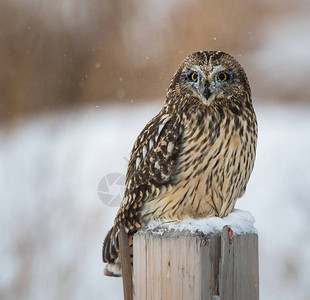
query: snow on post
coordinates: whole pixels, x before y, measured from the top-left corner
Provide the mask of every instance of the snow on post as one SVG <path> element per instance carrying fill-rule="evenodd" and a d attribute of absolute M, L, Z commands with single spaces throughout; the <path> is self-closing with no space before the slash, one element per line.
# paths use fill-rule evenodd
<path fill-rule="evenodd" d="M 156 299 L 168 300 L 175 299 L 187 299 L 254 300 L 259 299 L 258 250 L 258 237 L 257 232 L 253 225 L 255 221 L 253 217 L 249 212 L 235 210 L 225 218 L 211 218 L 199 220 L 191 219 L 172 224 L 164 224 L 153 222 L 135 234 L 133 244 L 133 287 L 135 300 Z"/>

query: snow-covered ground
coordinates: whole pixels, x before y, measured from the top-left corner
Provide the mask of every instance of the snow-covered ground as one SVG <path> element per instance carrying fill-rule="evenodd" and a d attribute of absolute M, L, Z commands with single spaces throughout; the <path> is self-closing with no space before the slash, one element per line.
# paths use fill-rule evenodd
<path fill-rule="evenodd" d="M 102 178 L 112 173 L 125 174 L 126 166 L 134 140 L 147 121 L 159 111 L 160 104 L 153 103 L 142 106 L 126 107 L 102 107 L 38 118 L 10 132 L 0 131 L 0 206 L 1 254 L 0 299 L 122 299 L 122 279 L 105 277 L 102 272 L 101 251 L 102 242 L 108 229 L 112 224 L 117 208 L 105 205 L 98 197 L 98 185 Z M 256 165 L 245 196 L 237 201 L 237 208 L 250 211 L 256 219 L 255 225 L 259 233 L 260 257 L 260 289 L 261 299 L 310 299 L 310 242 L 307 229 L 310 225 L 310 107 L 276 105 L 272 106 L 257 106 L 259 125 L 259 138 Z M 121 188 L 115 185 L 110 193 L 121 193 Z"/>

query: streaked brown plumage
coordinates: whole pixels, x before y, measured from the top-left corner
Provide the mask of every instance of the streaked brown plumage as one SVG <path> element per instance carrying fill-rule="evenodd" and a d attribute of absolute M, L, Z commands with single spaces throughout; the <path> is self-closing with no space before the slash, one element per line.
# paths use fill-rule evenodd
<path fill-rule="evenodd" d="M 159 114 L 152 119 L 144 128 L 134 144 L 126 176 L 126 188 L 124 198 L 111 229 L 105 239 L 103 249 L 103 261 L 107 263 L 105 275 L 120 275 L 118 235 L 120 223 L 125 226 L 131 245 L 133 234 L 152 219 L 168 222 L 179 221 L 188 218 L 206 218 L 214 216 L 224 217 L 233 210 L 236 200 L 244 194 L 255 160 L 257 133 L 257 125 L 255 113 L 252 104 L 250 87 L 244 70 L 234 58 L 224 52 L 216 51 L 203 51 L 192 54 L 185 59 L 174 76 L 168 90 L 165 104 Z"/>

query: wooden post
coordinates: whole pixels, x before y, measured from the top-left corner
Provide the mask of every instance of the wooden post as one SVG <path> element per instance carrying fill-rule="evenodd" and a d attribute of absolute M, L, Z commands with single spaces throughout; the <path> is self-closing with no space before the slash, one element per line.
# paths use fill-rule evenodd
<path fill-rule="evenodd" d="M 134 235 L 134 263 L 134 300 L 158 299 L 167 300 L 195 299 L 226 300 L 259 300 L 258 253 L 258 237 L 256 233 L 248 233 L 234 236 L 232 242 L 229 238 L 228 228 L 224 227 L 222 233 L 214 234 L 191 233 L 187 231 L 166 231 L 159 233 L 144 228 Z"/>
<path fill-rule="evenodd" d="M 132 274 L 132 270 L 130 254 L 130 249 L 128 240 L 128 236 L 125 231 L 123 226 L 121 226 L 120 229 L 119 235 L 120 255 L 121 259 L 122 275 L 123 282 L 124 300 L 131 300 L 133 299 L 133 295 Z"/>

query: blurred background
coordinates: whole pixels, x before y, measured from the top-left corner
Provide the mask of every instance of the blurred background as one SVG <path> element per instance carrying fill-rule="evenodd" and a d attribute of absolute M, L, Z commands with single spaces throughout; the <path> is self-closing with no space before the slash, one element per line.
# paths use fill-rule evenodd
<path fill-rule="evenodd" d="M 99 183 L 106 180 L 104 192 L 113 196 L 120 194 L 121 187 L 112 179 L 125 174 L 132 144 L 143 127 L 161 108 L 171 78 L 181 62 L 188 54 L 201 50 L 222 50 L 236 57 L 248 74 L 259 123 L 259 138 L 256 165 L 245 196 L 238 201 L 237 207 L 251 212 L 255 216 L 260 239 L 260 285 L 261 299 L 310 299 L 310 242 L 307 238 L 310 208 L 310 89 L 308 84 L 310 64 L 310 2 L 306 0 L 288 1 L 241 1 L 171 0 L 167 1 L 109 0 L 64 0 L 44 1 L 0 0 L 0 212 L 1 250 L 0 299 L 122 299 L 121 279 L 110 278 L 102 276 L 101 247 L 105 234 L 112 224 L 117 208 L 110 203 L 102 203 L 97 192 Z"/>

